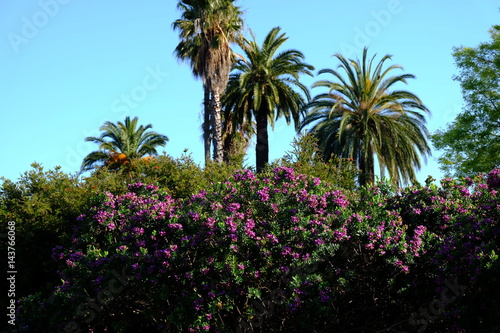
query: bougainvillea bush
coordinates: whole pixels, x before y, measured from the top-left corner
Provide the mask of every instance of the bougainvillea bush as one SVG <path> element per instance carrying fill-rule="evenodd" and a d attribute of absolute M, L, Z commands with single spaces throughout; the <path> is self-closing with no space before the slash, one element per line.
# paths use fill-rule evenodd
<path fill-rule="evenodd" d="M 20 331 L 85 332 L 345 332 L 435 331 L 477 332 L 470 328 L 498 329 L 487 310 L 481 312 L 482 319 L 468 314 L 481 308 L 498 309 L 498 239 L 499 235 L 497 186 L 492 172 L 486 185 L 480 178 L 459 183 L 445 179 L 440 187 L 429 183 L 398 190 L 384 183 L 361 190 L 356 200 L 349 200 L 342 192 L 316 178 L 294 173 L 292 168 L 278 167 L 272 171 L 256 175 L 247 170 L 239 171 L 224 182 L 216 183 L 187 199 L 174 199 L 155 185 L 138 183 L 129 186 L 129 193 L 117 196 L 106 192 L 95 198 L 95 206 L 77 219 L 71 248 L 54 248 L 53 256 L 61 265 L 60 274 L 62 283 L 48 299 L 35 295 L 20 301 L 17 326 Z"/>

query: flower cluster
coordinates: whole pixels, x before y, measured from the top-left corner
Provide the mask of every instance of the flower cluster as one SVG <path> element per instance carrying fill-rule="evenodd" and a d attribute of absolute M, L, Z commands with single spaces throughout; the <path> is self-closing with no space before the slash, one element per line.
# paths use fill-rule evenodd
<path fill-rule="evenodd" d="M 490 189 L 496 189 L 500 188 L 500 169 L 493 169 L 487 176 L 487 184 Z"/>

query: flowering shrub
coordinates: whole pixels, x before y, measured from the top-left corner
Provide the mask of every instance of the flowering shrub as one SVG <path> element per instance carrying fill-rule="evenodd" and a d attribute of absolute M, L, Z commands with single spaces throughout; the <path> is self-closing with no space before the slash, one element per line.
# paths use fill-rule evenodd
<path fill-rule="evenodd" d="M 496 192 L 478 180 L 463 185 L 446 179 L 440 188 L 430 184 L 398 190 L 383 184 L 361 190 L 358 201 L 348 200 L 344 194 L 321 180 L 296 173 L 291 168 L 278 167 L 270 172 L 256 175 L 247 170 L 238 171 L 225 181 L 216 183 L 187 199 L 175 199 L 155 185 L 138 183 L 129 186 L 129 192 L 123 195 L 104 193 L 95 198 L 94 208 L 79 217 L 75 225 L 71 248 L 54 248 L 53 258 L 60 263 L 62 283 L 49 298 L 33 296 L 22 301 L 18 323 L 28 331 L 89 332 L 127 332 L 138 331 L 161 332 L 293 332 L 333 330 L 342 331 L 374 331 L 392 328 L 416 330 L 429 323 L 444 333 L 460 317 L 460 327 L 467 327 L 467 303 L 458 299 L 432 320 L 418 312 L 420 307 L 434 299 L 446 280 L 457 278 L 468 290 L 463 297 L 467 299 L 478 286 L 495 290 L 484 283 L 485 278 L 498 276 L 498 201 Z M 474 304 L 488 305 L 475 293 Z"/>
<path fill-rule="evenodd" d="M 487 177 L 487 183 L 488 187 L 492 189 L 496 189 L 500 188 L 500 169 L 495 169 L 489 173 Z"/>
<path fill-rule="evenodd" d="M 415 297 L 419 294 L 430 300 L 449 286 L 451 280 L 457 281 L 465 292 L 460 294 L 460 299 L 441 312 L 439 317 L 421 311 L 418 316 L 423 323 L 436 325 L 441 323 L 441 331 L 447 331 L 452 326 L 456 332 L 496 331 L 500 327 L 492 314 L 499 310 L 500 294 L 498 290 L 500 269 L 498 258 L 500 239 L 499 210 L 500 204 L 497 192 L 491 184 L 499 170 L 495 170 L 488 175 L 487 186 L 480 175 L 473 179 L 454 180 L 447 177 L 441 181 L 441 187 L 434 185 L 409 187 L 403 190 L 397 195 L 388 198 L 387 205 L 401 212 L 404 224 L 416 231 L 421 226 L 430 231 L 426 245 L 425 254 L 415 259 L 420 269 L 415 272 L 413 284 Z M 432 284 L 436 288 L 427 288 Z"/>

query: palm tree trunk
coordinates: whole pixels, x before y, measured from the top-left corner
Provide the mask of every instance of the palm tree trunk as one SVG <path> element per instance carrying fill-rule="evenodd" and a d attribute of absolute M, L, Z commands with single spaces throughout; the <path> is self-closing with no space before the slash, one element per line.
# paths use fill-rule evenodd
<path fill-rule="evenodd" d="M 225 117 L 223 125 L 223 129 L 224 133 L 223 138 L 223 159 L 224 163 L 229 164 L 230 159 L 234 149 L 235 139 L 234 141 L 236 133 L 233 130 L 233 125 L 232 120 L 229 116 L 228 118 Z"/>
<path fill-rule="evenodd" d="M 363 152 L 361 153 L 360 164 L 359 166 L 360 170 L 359 182 L 360 186 L 371 185 L 375 184 L 374 183 L 374 160 L 373 153 L 370 148 L 369 153 Z"/>
<path fill-rule="evenodd" d="M 257 112 L 256 123 L 257 130 L 256 155 L 256 168 L 257 172 L 261 172 L 263 170 L 269 159 L 269 150 L 268 133 L 267 129 L 268 125 L 268 119 L 267 117 L 268 113 L 263 106 L 261 109 Z"/>
<path fill-rule="evenodd" d="M 203 134 L 204 145 L 205 161 L 205 166 L 211 161 L 210 154 L 211 144 L 210 139 L 211 141 L 210 128 L 210 112 L 211 114 L 210 105 L 210 92 L 207 86 L 204 84 L 204 111 Z"/>
<path fill-rule="evenodd" d="M 374 156 L 372 151 L 370 149 L 370 153 L 368 154 L 367 161 L 367 167 L 366 171 L 367 173 L 366 175 L 367 179 L 367 184 L 369 185 L 373 185 L 375 181 L 374 176 Z"/>
<path fill-rule="evenodd" d="M 222 165 L 223 159 L 223 150 L 222 133 L 221 106 L 219 92 L 212 92 L 212 129 L 214 152 L 213 152 L 215 162 Z"/>

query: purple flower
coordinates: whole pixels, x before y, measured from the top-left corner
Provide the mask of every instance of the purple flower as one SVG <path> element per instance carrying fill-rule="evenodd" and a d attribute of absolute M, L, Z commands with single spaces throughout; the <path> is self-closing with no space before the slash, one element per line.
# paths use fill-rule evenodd
<path fill-rule="evenodd" d="M 227 227 L 228 227 L 229 232 L 234 233 L 236 233 L 237 228 L 237 224 L 234 222 L 234 218 L 230 216 L 228 217 L 226 217 L 226 222 L 225 222 Z"/>
<path fill-rule="evenodd" d="M 223 207 L 222 204 L 221 204 L 218 202 L 212 202 L 210 206 L 212 211 L 216 211 L 222 208 Z"/>
<path fill-rule="evenodd" d="M 285 256 L 291 253 L 291 248 L 289 247 L 283 247 L 281 253 L 284 257 Z"/>
<path fill-rule="evenodd" d="M 249 170 L 244 170 L 238 171 L 234 174 L 233 178 L 237 181 L 243 181 L 247 180 L 254 181 L 256 178 L 254 174 Z"/>
<path fill-rule="evenodd" d="M 239 208 L 240 210 L 241 205 L 238 203 L 231 203 L 231 205 L 230 203 L 226 209 L 227 213 L 228 212 L 234 213 L 238 211 Z"/>
<path fill-rule="evenodd" d="M 69 259 L 67 259 L 66 262 L 67 265 L 72 267 L 76 267 L 76 264 Z"/>
<path fill-rule="evenodd" d="M 268 187 L 264 187 L 262 190 L 258 190 L 257 193 L 259 195 L 259 199 L 264 202 L 269 200 L 269 189 Z"/>
<path fill-rule="evenodd" d="M 182 230 L 183 228 L 183 226 L 181 224 L 177 223 L 172 223 L 167 225 L 169 226 L 169 227 L 173 229 L 177 229 Z"/>
<path fill-rule="evenodd" d="M 145 229 L 141 228 L 134 227 L 133 230 L 138 236 L 139 234 L 139 236 L 144 234 L 144 230 Z"/>
<path fill-rule="evenodd" d="M 269 233 L 265 235 L 265 238 L 269 239 L 271 242 L 275 243 L 279 243 L 278 238 L 273 234 Z"/>
<path fill-rule="evenodd" d="M 200 215 L 197 213 L 190 211 L 189 213 L 189 217 L 193 220 L 195 221 L 199 220 Z"/>
<path fill-rule="evenodd" d="M 279 212 L 278 205 L 276 203 L 272 203 L 271 206 L 274 213 L 278 213 Z"/>
<path fill-rule="evenodd" d="M 486 182 L 489 188 L 492 189 L 496 189 L 500 188 L 500 169 L 494 169 L 487 175 L 487 179 Z"/>
<path fill-rule="evenodd" d="M 192 196 L 191 199 L 192 200 L 194 201 L 196 199 L 206 199 L 206 194 L 207 194 L 206 190 L 201 190 L 199 193 Z"/>
<path fill-rule="evenodd" d="M 204 224 L 208 226 L 211 229 L 215 228 L 214 227 L 215 222 L 216 222 L 214 218 L 210 217 L 208 217 L 206 222 Z"/>

